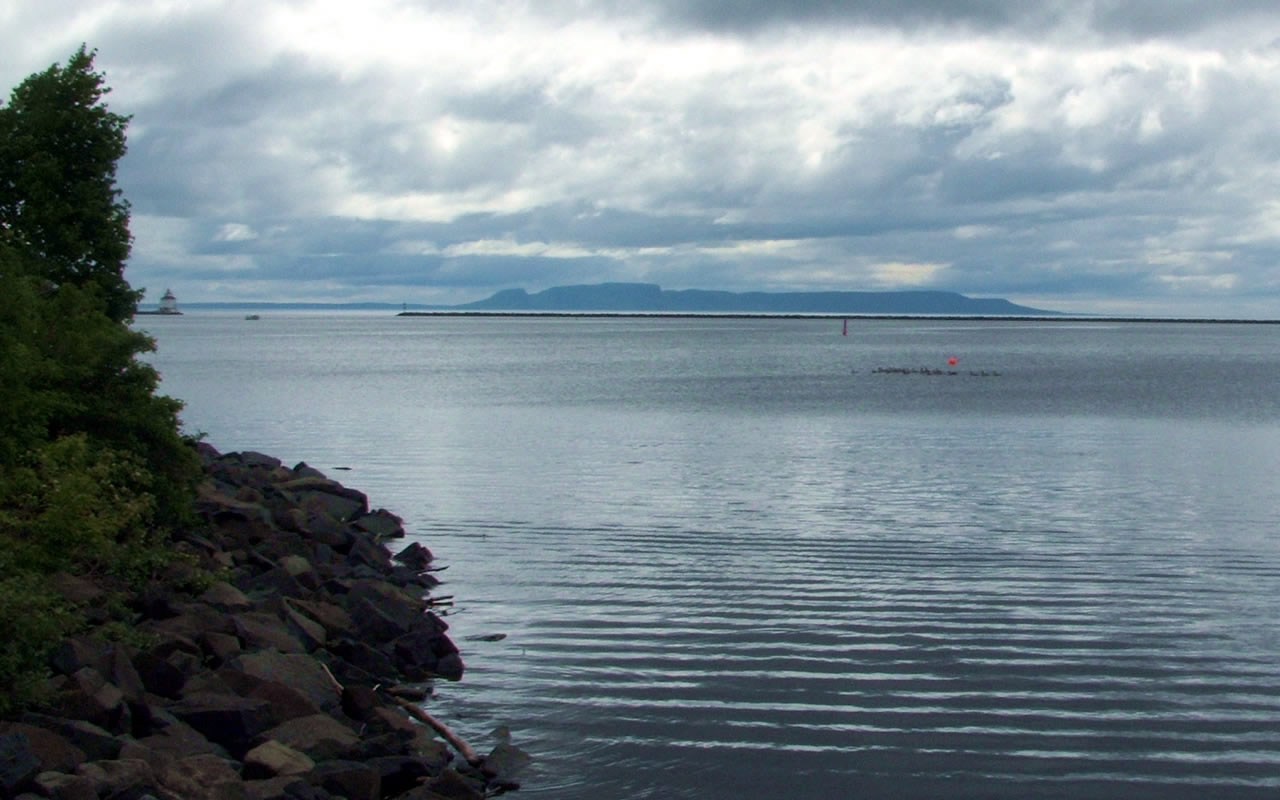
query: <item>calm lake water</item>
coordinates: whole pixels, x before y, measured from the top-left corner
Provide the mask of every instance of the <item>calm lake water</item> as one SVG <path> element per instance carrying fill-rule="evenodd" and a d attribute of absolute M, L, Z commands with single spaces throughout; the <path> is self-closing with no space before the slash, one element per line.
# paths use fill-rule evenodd
<path fill-rule="evenodd" d="M 518 796 L 554 798 L 1140 798 L 1277 797 L 1280 778 L 1280 327 L 1260 325 L 851 320 L 845 337 L 839 320 L 412 318 L 367 313 L 194 313 L 138 319 L 156 338 L 164 391 L 186 401 L 185 424 L 225 452 L 250 448 L 317 467 L 404 517 L 409 531 L 435 551 L 457 605 L 448 619 L 468 666 L 463 682 L 444 686 L 431 707 L 483 750 L 497 724 L 536 759 Z M 877 368 L 946 369 L 953 355 L 956 375 L 884 373 Z"/>

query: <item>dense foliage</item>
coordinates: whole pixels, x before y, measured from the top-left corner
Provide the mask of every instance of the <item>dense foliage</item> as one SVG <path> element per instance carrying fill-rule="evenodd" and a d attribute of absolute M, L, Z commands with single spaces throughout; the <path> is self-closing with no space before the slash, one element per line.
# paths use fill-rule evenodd
<path fill-rule="evenodd" d="M 0 107 L 0 369 L 5 377 L 0 383 L 0 684 L 14 689 L 0 698 L 0 711 L 28 700 L 40 684 L 47 651 L 78 619 L 47 578 L 57 571 L 97 577 L 123 587 L 144 580 L 165 560 L 167 531 L 186 521 L 199 462 L 178 429 L 179 402 L 157 394 L 158 375 L 136 356 L 153 348 L 152 340 L 128 327 L 139 296 L 122 276 L 130 248 L 129 213 L 115 182 L 116 163 L 125 151 L 125 118 L 106 110 L 102 75 L 93 71 L 93 54 L 82 47 L 67 63 L 31 76 L 13 91 L 9 104 Z"/>

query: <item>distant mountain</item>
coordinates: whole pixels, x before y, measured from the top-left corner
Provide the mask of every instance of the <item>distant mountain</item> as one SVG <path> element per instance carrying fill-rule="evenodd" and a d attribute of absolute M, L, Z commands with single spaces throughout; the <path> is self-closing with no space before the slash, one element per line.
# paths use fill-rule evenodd
<path fill-rule="evenodd" d="M 954 292 L 936 291 L 905 291 L 861 292 L 845 291 L 777 293 L 755 292 L 739 293 L 705 290 L 665 290 L 655 284 L 633 283 L 604 283 L 554 287 L 531 295 L 523 289 L 502 290 L 483 300 L 447 308 L 461 311 L 603 312 L 702 313 L 929 315 L 1003 316 L 1041 316 L 1061 313 L 1021 306 L 999 298 L 971 298 Z"/>

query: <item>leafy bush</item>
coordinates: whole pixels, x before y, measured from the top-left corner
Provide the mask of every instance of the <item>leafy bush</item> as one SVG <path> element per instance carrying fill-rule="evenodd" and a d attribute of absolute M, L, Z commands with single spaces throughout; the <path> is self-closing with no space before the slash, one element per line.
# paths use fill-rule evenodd
<path fill-rule="evenodd" d="M 190 521 L 199 460 L 179 429 L 180 402 L 157 394 L 158 375 L 136 356 L 154 348 L 154 341 L 128 327 L 138 297 L 122 276 L 129 249 L 128 208 L 114 182 L 116 162 L 123 154 L 126 119 L 105 109 L 103 77 L 92 70 L 93 55 L 82 48 L 62 67 L 56 65 L 27 79 L 0 110 L 0 368 L 6 378 L 0 382 L 0 685 L 13 688 L 0 698 L 0 710 L 9 710 L 35 697 L 49 648 L 80 622 L 74 611 L 51 589 L 47 576 L 56 571 L 99 577 L 119 586 L 144 581 L 169 560 L 169 531 Z"/>

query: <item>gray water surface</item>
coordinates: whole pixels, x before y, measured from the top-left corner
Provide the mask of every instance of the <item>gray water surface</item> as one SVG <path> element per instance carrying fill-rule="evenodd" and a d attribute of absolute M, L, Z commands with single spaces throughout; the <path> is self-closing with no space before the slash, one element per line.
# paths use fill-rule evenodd
<path fill-rule="evenodd" d="M 844 337 L 838 320 L 403 318 L 379 314 L 193 313 L 138 322 L 156 337 L 164 390 L 188 402 L 183 420 L 221 450 L 254 449 L 317 467 L 405 517 L 407 528 L 437 553 L 457 605 L 448 619 L 468 665 L 463 682 L 443 687 L 432 708 L 482 748 L 498 723 L 535 757 L 520 795 L 551 798 L 1108 797 L 1274 797 L 1280 794 L 1280 354 L 1274 326 L 852 320 Z M 954 354 L 956 375 L 884 374 L 876 368 L 943 369 Z M 505 632 L 498 643 L 467 638 Z"/>

